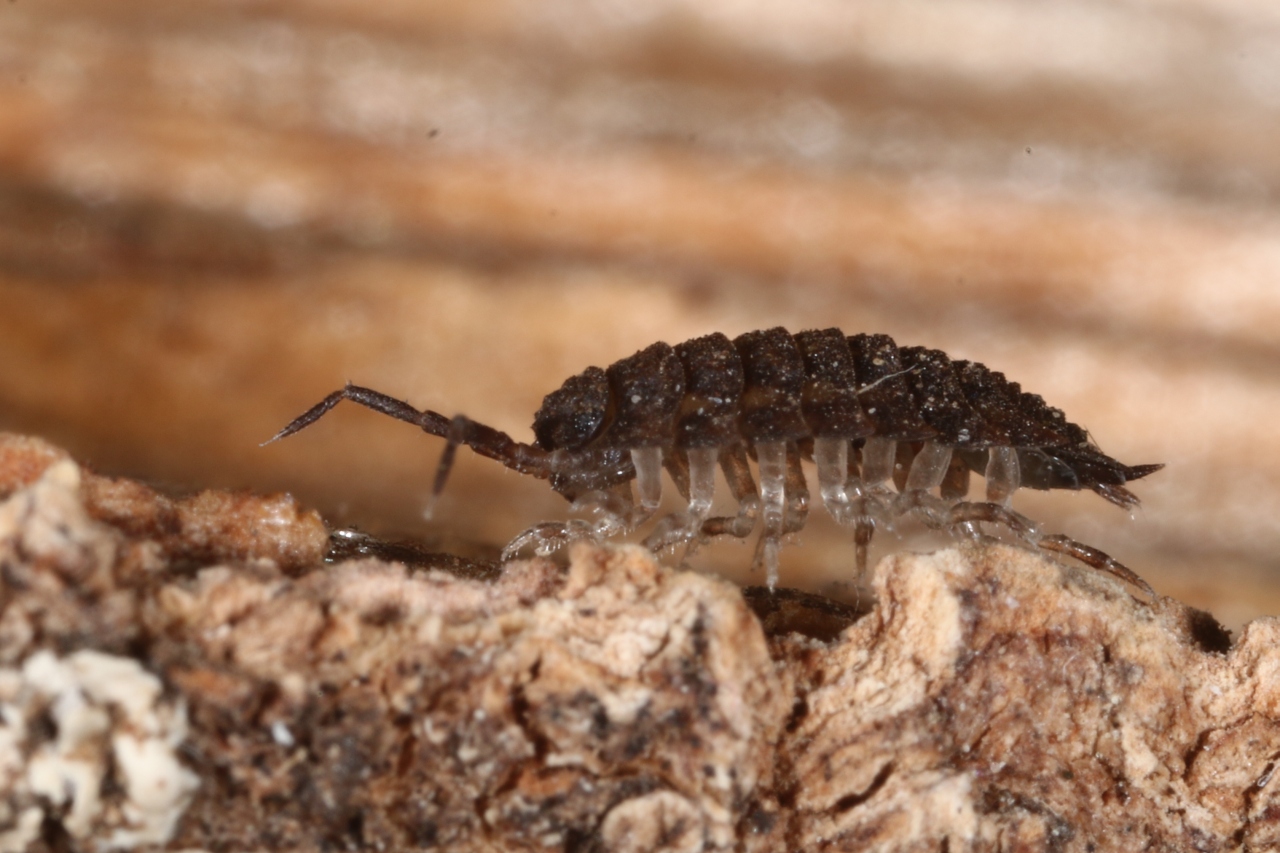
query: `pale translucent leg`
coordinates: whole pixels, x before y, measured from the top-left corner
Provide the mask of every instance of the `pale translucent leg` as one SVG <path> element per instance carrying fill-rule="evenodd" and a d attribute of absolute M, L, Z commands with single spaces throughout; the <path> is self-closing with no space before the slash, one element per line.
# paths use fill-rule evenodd
<path fill-rule="evenodd" d="M 837 438 L 814 438 L 813 456 L 818 475 L 819 491 L 825 507 L 830 515 L 840 524 L 848 523 L 850 512 L 850 500 L 847 490 L 849 440 Z"/>
<path fill-rule="evenodd" d="M 650 447 L 632 448 L 631 455 L 636 474 L 636 490 L 639 500 L 626 522 L 629 530 L 644 522 L 656 512 L 661 503 L 662 485 L 661 479 L 663 449 L 659 446 Z"/>
<path fill-rule="evenodd" d="M 808 518 L 810 494 L 807 482 L 803 472 L 801 454 L 795 443 L 788 441 L 786 450 L 785 503 L 783 534 L 787 534 L 800 531 L 804 526 Z"/>
<path fill-rule="evenodd" d="M 756 562 L 765 565 L 767 586 L 772 589 L 776 586 L 778 575 L 778 555 L 785 513 L 786 442 L 763 442 L 755 446 L 757 457 L 764 526 L 757 549 Z"/>
<path fill-rule="evenodd" d="M 737 503 L 737 515 L 711 517 L 704 522 L 700 538 L 727 537 L 746 539 L 755 528 L 755 519 L 760 513 L 760 494 L 755 488 L 755 480 L 751 474 L 751 463 L 746 454 L 746 444 L 732 444 L 721 451 L 721 467 L 730 492 Z"/>
<path fill-rule="evenodd" d="M 700 538 L 727 536 L 743 539 L 750 535 L 755 526 L 756 519 L 759 514 L 761 502 L 751 471 L 745 445 L 735 444 L 723 449 L 720 458 L 721 467 L 732 495 L 738 503 L 738 513 L 734 516 L 709 518 L 703 523 Z"/>
<path fill-rule="evenodd" d="M 891 439 L 877 438 L 868 438 L 862 449 L 862 466 L 861 479 L 864 487 L 870 488 L 879 485 L 891 477 L 896 456 L 896 441 Z"/>
<path fill-rule="evenodd" d="M 543 522 L 524 530 L 510 541 L 503 550 L 501 560 L 506 562 L 516 558 L 521 550 L 531 546 L 537 556 L 547 556 L 575 541 L 582 539 L 594 539 L 594 525 L 587 521 L 579 519 L 572 519 L 566 522 Z"/>
<path fill-rule="evenodd" d="M 589 492 L 577 498 L 571 505 L 571 511 L 590 513 L 593 519 L 571 519 L 566 522 L 544 522 L 527 529 L 517 536 L 503 549 L 503 561 L 511 559 L 523 548 L 532 546 L 538 556 L 546 556 L 576 540 L 587 539 L 598 542 L 634 529 L 653 515 L 661 504 L 662 447 L 645 447 L 631 449 L 638 503 L 631 496 L 629 483 L 622 483 L 614 490 Z"/>
<path fill-rule="evenodd" d="M 1011 447 L 991 447 L 989 453 L 989 459 L 985 474 L 987 482 L 987 501 L 1009 507 L 1014 493 L 1020 485 L 1020 470 L 1016 448 Z"/>
<path fill-rule="evenodd" d="M 689 464 L 689 500 L 688 511 L 690 519 L 690 526 L 695 532 L 700 528 L 702 523 L 709 515 L 714 497 L 715 483 L 715 474 L 720 450 L 714 447 L 689 449 L 687 453 Z"/>
<path fill-rule="evenodd" d="M 670 515 L 662 519 L 644 543 L 646 547 L 656 551 L 695 539 L 700 535 L 703 524 L 709 516 L 714 497 L 715 483 L 715 472 L 719 455 L 719 448 L 692 448 L 686 451 L 688 484 L 688 506 L 684 513 Z"/>
<path fill-rule="evenodd" d="M 902 480 L 902 490 L 893 503 L 892 512 L 895 517 L 909 513 L 934 512 L 948 504 L 931 492 L 941 484 L 947 472 L 952 452 L 951 448 L 930 441 L 925 443 L 912 460 L 910 469 Z"/>
<path fill-rule="evenodd" d="M 955 499 L 967 492 L 967 468 L 961 464 L 956 482 L 942 489 L 944 497 L 940 499 L 924 492 L 924 486 L 942 485 L 948 474 L 954 452 L 928 441 L 917 456 L 908 478 L 908 486 L 895 505 L 895 512 L 900 515 L 910 513 L 930 527 L 973 539 L 981 537 L 980 522 L 989 521 L 1000 523 L 1019 537 L 1034 544 L 1036 533 L 1030 520 L 1010 509 L 1011 497 L 1020 484 L 1020 472 L 1016 448 L 994 447 L 989 450 L 985 474 L 987 485 L 987 502 L 974 502 Z"/>
<path fill-rule="evenodd" d="M 628 530 L 627 521 L 636 514 L 629 483 L 623 483 L 608 491 L 592 491 L 578 498 L 571 505 L 571 511 L 591 513 L 594 519 L 571 519 L 565 522 L 545 522 L 532 526 L 515 537 L 503 550 L 502 560 L 506 561 L 515 557 L 524 547 L 531 547 L 538 556 L 546 556 L 575 541 L 583 539 L 598 541 Z"/>
<path fill-rule="evenodd" d="M 869 545 L 878 524 L 888 520 L 889 512 L 885 497 L 890 493 L 885 483 L 891 476 L 896 457 L 897 441 L 890 439 L 872 437 L 866 440 L 861 452 L 862 460 L 859 495 L 853 503 L 853 514 L 857 577 L 859 584 L 865 575 Z"/>
<path fill-rule="evenodd" d="M 952 454 L 952 448 L 928 440 L 914 459 L 906 482 L 905 491 L 929 491 L 940 486 L 947 472 Z"/>

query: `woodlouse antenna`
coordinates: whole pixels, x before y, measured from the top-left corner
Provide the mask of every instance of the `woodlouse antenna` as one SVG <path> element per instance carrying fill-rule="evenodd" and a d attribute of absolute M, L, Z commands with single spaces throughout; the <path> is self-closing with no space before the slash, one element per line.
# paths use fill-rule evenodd
<path fill-rule="evenodd" d="M 460 415 L 450 419 L 434 411 L 417 409 L 406 402 L 368 388 L 348 383 L 345 387 L 332 393 L 292 421 L 260 446 L 269 444 L 292 435 L 314 423 L 343 400 L 349 400 L 370 409 L 417 426 L 429 434 L 445 438 L 447 442 L 440 459 L 425 513 L 429 518 L 450 474 L 458 445 L 466 445 L 481 455 L 491 458 L 518 472 L 545 479 L 552 475 L 548 454 L 540 448 L 517 442 L 504 433 Z"/>

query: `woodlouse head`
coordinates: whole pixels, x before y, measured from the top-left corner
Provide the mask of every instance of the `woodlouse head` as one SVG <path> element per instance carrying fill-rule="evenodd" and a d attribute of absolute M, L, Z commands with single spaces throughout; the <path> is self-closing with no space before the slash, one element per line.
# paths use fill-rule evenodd
<path fill-rule="evenodd" d="M 606 419 L 610 397 L 607 378 L 604 370 L 593 366 L 564 382 L 560 388 L 545 396 L 541 407 L 535 415 L 533 427 L 537 445 L 545 450 L 578 450 L 584 447 L 600 433 Z"/>

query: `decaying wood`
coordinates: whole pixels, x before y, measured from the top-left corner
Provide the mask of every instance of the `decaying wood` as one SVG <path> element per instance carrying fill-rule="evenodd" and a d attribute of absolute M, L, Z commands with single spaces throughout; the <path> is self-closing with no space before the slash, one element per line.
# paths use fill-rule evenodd
<path fill-rule="evenodd" d="M 464 412 L 528 442 L 528 416 L 563 377 L 659 341 L 782 326 L 882 332 L 996 367 L 1064 409 L 1118 459 L 1171 463 L 1139 490 L 1147 508 L 1135 525 L 1095 501 L 1035 494 L 1021 511 L 1118 557 L 1160 589 L 1213 612 L 1232 628 L 1280 609 L 1280 587 L 1273 583 L 1280 517 L 1280 271 L 1279 18 L 1266 0 L 1176 2 L 836 0 L 775 4 L 664 0 L 634 13 L 613 2 L 487 0 L 263 2 L 141 0 L 13 0 L 0 9 L 0 430 L 46 434 L 97 466 L 191 489 L 215 486 L 290 491 L 327 515 L 382 533 L 498 550 L 519 531 L 561 508 L 543 488 L 462 455 L 430 526 L 420 516 L 439 442 L 363 413 L 341 411 L 304 440 L 260 452 L 258 444 L 314 399 L 350 380 L 451 416 Z M 813 524 L 785 560 L 787 582 L 821 588 L 850 547 L 843 532 Z M 698 566 L 745 581 L 735 546 L 701 551 Z"/>
<path fill-rule="evenodd" d="M 1252 622 L 1233 646 L 1211 618 L 1169 599 L 1144 600 L 1113 579 L 997 543 L 886 558 L 874 570 L 876 604 L 856 621 L 847 609 L 845 630 L 797 633 L 789 614 L 805 600 L 769 607 L 768 634 L 736 587 L 717 579 L 659 565 L 641 549 L 577 547 L 566 570 L 546 561 L 512 563 L 491 583 L 367 558 L 326 565 L 322 524 L 286 499 L 216 494 L 176 502 L 136 483 L 100 479 L 42 441 L 0 439 L 0 850 L 108 849 L 377 849 L 638 851 L 1271 849 L 1280 844 L 1280 781 L 1272 776 L 1280 749 L 1280 620 Z"/>

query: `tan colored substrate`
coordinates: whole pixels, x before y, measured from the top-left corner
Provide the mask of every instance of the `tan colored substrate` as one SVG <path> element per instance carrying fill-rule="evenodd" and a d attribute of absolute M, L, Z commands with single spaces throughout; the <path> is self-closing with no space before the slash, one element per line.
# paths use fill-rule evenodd
<path fill-rule="evenodd" d="M 1212 620 L 1169 599 L 1145 603 L 1111 578 L 1001 545 L 886 558 L 874 571 L 877 606 L 829 643 L 786 632 L 767 638 L 736 586 L 661 566 L 638 548 L 577 548 L 565 573 L 547 561 L 512 563 L 492 585 L 369 559 L 326 566 L 322 524 L 286 499 L 212 493 L 174 502 L 138 484 L 97 478 L 42 441 L 9 436 L 0 447 L 0 851 L 119 848 L 644 851 L 1273 849 L 1280 845 L 1280 778 L 1280 621 L 1254 621 L 1227 653 Z"/>

